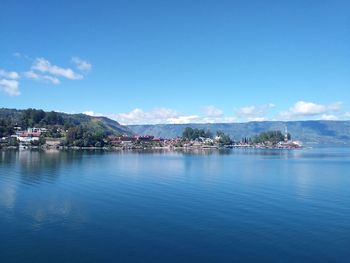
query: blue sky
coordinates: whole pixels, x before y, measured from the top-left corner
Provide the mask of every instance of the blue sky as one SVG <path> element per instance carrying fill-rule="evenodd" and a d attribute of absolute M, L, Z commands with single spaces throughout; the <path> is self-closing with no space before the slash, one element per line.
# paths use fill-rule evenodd
<path fill-rule="evenodd" d="M 21 108 L 33 107 L 72 113 L 84 112 L 88 114 L 105 115 L 127 124 L 141 123 L 229 122 L 259 120 L 340 119 L 350 119 L 350 2 L 333 0 L 253 1 L 115 1 L 31 1 L 1 0 L 0 31 L 0 107 Z"/>

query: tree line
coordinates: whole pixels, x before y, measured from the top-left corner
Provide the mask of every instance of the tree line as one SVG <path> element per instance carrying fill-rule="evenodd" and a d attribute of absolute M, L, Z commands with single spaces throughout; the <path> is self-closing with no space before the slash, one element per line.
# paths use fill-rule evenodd
<path fill-rule="evenodd" d="M 209 138 L 213 139 L 213 133 L 209 130 L 200 129 L 188 127 L 186 127 L 183 132 L 182 135 L 182 139 L 191 141 L 200 139 L 201 138 L 205 138 L 203 139 Z M 234 143 L 234 142 L 229 135 L 221 131 L 216 131 L 216 136 L 218 140 L 217 142 L 221 145 L 230 145 Z"/>
<path fill-rule="evenodd" d="M 62 138 L 62 146 L 92 147 L 90 146 L 99 147 L 103 147 L 108 139 L 108 135 L 111 133 L 95 122 L 89 122 L 81 123 L 80 120 L 84 121 L 85 116 L 80 116 L 72 118 L 64 118 L 62 113 L 52 111 L 50 112 L 46 112 L 42 110 L 30 109 L 32 108 L 21 111 L 20 115 L 13 118 L 10 114 L 0 116 L 0 138 L 8 137 L 16 133 L 14 127 L 21 127 L 22 131 L 30 127 L 43 127 L 47 128 L 47 132 L 42 136 L 39 141 L 33 141 L 32 145 L 41 145 L 45 143 L 44 137 L 55 138 Z"/>
<path fill-rule="evenodd" d="M 241 143 L 246 144 L 251 144 L 266 143 L 268 142 L 273 144 L 277 144 L 285 140 L 285 135 L 281 131 L 277 130 L 268 131 L 262 132 L 252 138 L 250 137 L 245 137 L 241 139 Z M 197 140 L 200 138 L 213 138 L 213 133 L 209 130 L 200 129 L 188 127 L 186 127 L 182 134 L 182 140 Z M 227 134 L 222 131 L 216 131 L 217 142 L 221 145 L 230 145 L 235 143 L 233 139 Z M 288 132 L 287 136 L 287 140 L 291 140 L 291 136 Z"/>

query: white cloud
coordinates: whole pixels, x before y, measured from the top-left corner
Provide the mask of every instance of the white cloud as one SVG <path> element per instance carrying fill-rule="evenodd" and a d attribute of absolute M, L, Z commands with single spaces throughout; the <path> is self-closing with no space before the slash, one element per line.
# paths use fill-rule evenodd
<path fill-rule="evenodd" d="M 247 116 L 256 115 L 257 110 L 255 106 L 246 106 L 248 107 L 243 107 L 241 108 L 237 111 L 239 115 Z"/>
<path fill-rule="evenodd" d="M 223 116 L 224 112 L 220 109 L 212 105 L 208 106 L 203 108 L 203 112 L 206 116 L 213 117 L 219 117 Z"/>
<path fill-rule="evenodd" d="M 236 118 L 232 117 L 223 117 L 225 116 L 217 117 L 208 116 L 190 115 L 182 115 L 178 116 L 166 119 L 165 123 L 174 124 L 178 124 L 197 123 L 228 123 L 236 121 Z"/>
<path fill-rule="evenodd" d="M 88 62 L 78 57 L 72 57 L 71 61 L 74 63 L 79 70 L 85 73 L 89 72 L 92 68 L 92 65 Z"/>
<path fill-rule="evenodd" d="M 16 96 L 20 95 L 19 87 L 19 83 L 17 80 L 11 79 L 0 79 L 0 90 L 11 96 Z"/>
<path fill-rule="evenodd" d="M 271 109 L 275 107 L 275 105 L 271 103 L 266 105 L 262 105 L 254 106 L 255 105 L 243 107 L 236 110 L 236 115 L 238 118 L 250 121 L 265 121 L 266 119 L 266 115 L 269 111 Z"/>
<path fill-rule="evenodd" d="M 91 70 L 91 64 L 86 61 L 81 59 L 78 57 L 73 57 L 72 61 L 81 72 L 82 74 L 80 74 L 74 71 L 70 68 L 63 68 L 52 64 L 44 58 L 40 58 L 32 59 L 26 55 L 17 52 L 12 55 L 18 58 L 24 58 L 33 61 L 31 68 L 27 71 L 22 74 L 24 76 L 30 79 L 43 82 L 50 83 L 56 85 L 60 84 L 60 79 L 64 78 L 72 80 L 76 80 L 83 79 L 83 74 L 86 73 Z M 16 96 L 20 95 L 19 86 L 19 80 L 20 76 L 17 72 L 13 71 L 7 71 L 3 69 L 0 69 L 0 90 L 11 96 Z"/>
<path fill-rule="evenodd" d="M 268 119 L 264 117 L 251 117 L 253 118 L 248 118 L 248 121 L 257 122 L 261 122 L 269 120 Z"/>
<path fill-rule="evenodd" d="M 63 77 L 72 80 L 76 80 L 81 79 L 84 77 L 83 76 L 73 71 L 72 69 L 68 68 L 64 68 L 53 65 L 47 60 L 44 58 L 36 58 L 33 63 L 32 67 L 31 68 L 32 71 L 38 71 L 42 73 L 48 73 L 52 75 L 57 76 Z"/>
<path fill-rule="evenodd" d="M 340 111 L 341 107 L 341 103 L 340 102 L 336 102 L 331 104 L 325 105 L 311 102 L 299 101 L 295 103 L 293 107 L 289 108 L 289 110 L 284 112 L 281 112 L 280 115 L 283 119 L 290 119 L 308 117 L 313 117 L 323 115 L 323 117 L 330 117 L 330 113 Z"/>
<path fill-rule="evenodd" d="M 320 118 L 322 120 L 338 120 L 338 117 L 332 114 L 322 114 Z"/>
<path fill-rule="evenodd" d="M 8 71 L 1 69 L 0 70 L 0 91 L 4 92 L 8 95 L 12 96 L 16 96 L 20 95 L 19 86 L 19 82 L 18 80 L 20 77 L 18 73 L 14 71 Z"/>
<path fill-rule="evenodd" d="M 176 124 L 181 124 L 194 123 L 198 123 L 202 122 L 202 119 L 197 115 L 190 115 L 188 116 L 179 116 L 167 119 L 167 123 Z"/>
<path fill-rule="evenodd" d="M 60 84 L 60 80 L 58 78 L 48 75 L 39 74 L 33 71 L 28 71 L 23 74 L 28 78 L 45 82 L 51 83 L 56 85 Z"/>
<path fill-rule="evenodd" d="M 104 116 L 109 117 L 108 115 L 105 115 L 101 113 L 96 112 L 89 110 L 90 111 L 85 111 L 82 113 L 89 116 L 98 117 Z"/>
<path fill-rule="evenodd" d="M 145 124 L 166 123 L 167 119 L 172 118 L 179 116 L 178 112 L 174 110 L 166 108 L 157 108 L 152 110 L 148 112 L 141 110 L 143 109 L 136 108 L 131 111 L 126 113 L 124 113 L 112 114 L 111 117 L 119 122 L 123 124 Z"/>
<path fill-rule="evenodd" d="M 90 116 L 95 116 L 95 112 L 93 111 L 84 111 L 83 114 Z"/>
<path fill-rule="evenodd" d="M 326 112 L 327 108 L 327 107 L 323 105 L 317 104 L 310 102 L 299 101 L 291 108 L 290 108 L 289 112 L 294 115 L 314 115 Z"/>
<path fill-rule="evenodd" d="M 2 77 L 6 79 L 17 79 L 19 78 L 19 74 L 17 72 L 13 71 L 6 71 L 2 69 L 0 69 L 0 77 Z"/>
<path fill-rule="evenodd" d="M 131 111 L 126 113 L 111 114 L 107 114 L 106 116 L 116 120 L 122 124 L 174 124 L 197 123 L 215 123 L 232 122 L 236 119 L 232 117 L 218 116 L 211 116 L 212 111 L 207 115 L 202 116 L 198 115 L 185 115 L 175 110 L 167 108 L 157 108 L 150 111 L 145 111 L 139 108 L 136 108 Z"/>
<path fill-rule="evenodd" d="M 327 105 L 327 109 L 330 111 L 334 111 L 336 112 L 340 111 L 342 106 L 342 102 L 334 102 L 334 103 Z"/>
<path fill-rule="evenodd" d="M 238 119 L 233 116 L 228 116 L 222 115 L 212 116 L 212 112 L 206 110 L 205 115 L 196 115 L 198 114 L 187 115 L 170 108 L 158 108 L 148 111 L 144 111 L 143 109 L 137 108 L 125 113 L 109 114 L 95 113 L 97 112 L 91 110 L 85 111 L 82 113 L 91 116 L 105 116 L 115 120 L 124 125 L 143 124 L 178 124 L 201 123 L 230 123 L 240 121 L 254 121 L 259 122 L 271 120 L 280 120 L 280 118 L 267 118 L 264 116 L 253 117 L 261 113 L 261 107 L 272 108 L 276 106 L 272 104 L 258 107 L 249 106 L 240 109 L 247 116 L 251 116 L 244 119 Z M 314 116 L 320 120 L 329 120 L 350 119 L 350 112 L 342 113 L 340 111 L 341 115 L 337 114 L 325 113 Z M 331 111 L 338 112 L 340 108 L 340 103 L 328 104 L 326 108 Z M 309 119 L 314 119 L 312 115 Z M 257 109 L 258 113 L 255 113 Z"/>
<path fill-rule="evenodd" d="M 70 68 L 65 68 L 61 67 L 51 64 L 51 62 L 44 58 L 35 58 L 30 69 L 23 74 L 28 78 L 38 81 L 40 81 L 57 85 L 61 83 L 61 79 L 64 78 L 71 80 L 79 80 L 84 78 L 84 75 L 80 74 L 76 72 Z M 87 73 L 91 68 L 91 64 L 77 57 L 72 58 L 72 62 L 76 64 L 77 68 L 83 73 Z M 23 57 L 21 53 L 15 53 L 15 56 Z"/>

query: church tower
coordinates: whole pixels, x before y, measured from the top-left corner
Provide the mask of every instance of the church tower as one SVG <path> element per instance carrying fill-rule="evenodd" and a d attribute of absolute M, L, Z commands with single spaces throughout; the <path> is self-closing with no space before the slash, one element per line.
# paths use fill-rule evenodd
<path fill-rule="evenodd" d="M 285 127 L 285 132 L 284 141 L 287 142 L 288 142 L 288 130 L 286 124 Z"/>

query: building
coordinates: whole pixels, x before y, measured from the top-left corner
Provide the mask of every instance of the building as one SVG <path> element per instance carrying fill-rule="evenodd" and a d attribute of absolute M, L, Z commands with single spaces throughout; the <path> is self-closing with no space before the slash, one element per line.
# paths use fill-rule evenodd
<path fill-rule="evenodd" d="M 47 132 L 47 129 L 45 128 L 28 128 L 27 131 L 29 133 L 43 133 Z"/>
<path fill-rule="evenodd" d="M 42 133 L 47 131 L 47 129 L 43 128 L 28 128 L 27 131 L 16 131 L 16 135 L 12 135 L 11 137 L 13 137 L 17 139 L 19 141 L 24 143 L 28 143 L 39 140 Z"/>
<path fill-rule="evenodd" d="M 40 139 L 40 135 L 42 134 L 38 133 L 22 133 L 21 135 L 17 136 L 17 140 L 19 140 L 21 142 L 29 142 L 38 141 Z"/>

